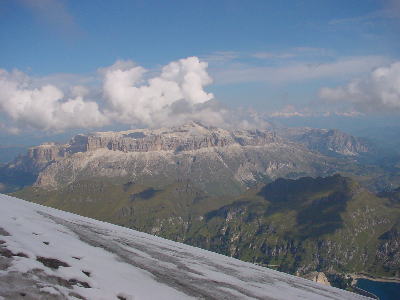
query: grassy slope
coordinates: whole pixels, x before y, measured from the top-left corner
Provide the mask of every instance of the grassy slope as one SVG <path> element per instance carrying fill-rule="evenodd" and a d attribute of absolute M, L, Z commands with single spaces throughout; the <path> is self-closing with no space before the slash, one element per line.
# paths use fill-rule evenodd
<path fill-rule="evenodd" d="M 238 197 L 209 197 L 196 188 L 189 182 L 178 182 L 162 188 L 156 188 L 133 183 L 121 184 L 96 181 L 89 181 L 77 183 L 58 191 L 47 191 L 31 187 L 15 193 L 17 197 L 98 219 L 148 232 L 246 260 L 269 265 L 277 265 L 280 270 L 303 273 L 316 270 L 334 270 L 344 272 L 365 272 L 376 275 L 399 276 L 396 272 L 400 267 L 398 253 L 396 223 L 400 218 L 400 202 L 386 196 L 378 197 L 368 192 L 352 180 L 339 176 L 333 176 L 325 178 L 302 178 L 298 180 L 288 180 L 280 179 L 266 186 L 250 190 Z"/>
<path fill-rule="evenodd" d="M 122 184 L 99 181 L 83 181 L 71 185 L 59 190 L 46 190 L 34 187 L 28 187 L 13 194 L 14 196 L 37 203 L 120 225 L 148 232 L 154 233 L 177 240 L 182 240 L 189 224 L 193 218 L 199 218 L 208 211 L 216 209 L 234 199 L 226 197 L 212 198 L 207 196 L 187 181 L 175 183 L 162 188 L 156 188 L 139 184 L 128 183 Z"/>
<path fill-rule="evenodd" d="M 389 199 L 376 197 L 360 187 L 352 181 L 338 176 L 321 179 L 303 178 L 297 181 L 279 180 L 267 186 L 257 194 L 250 195 L 216 211 L 208 213 L 207 230 L 201 231 L 206 233 L 202 238 L 195 234 L 192 243 L 244 259 L 270 265 L 279 265 L 281 270 L 292 272 L 307 272 L 313 270 L 328 270 L 332 269 L 345 272 L 358 272 L 362 271 L 377 275 L 395 276 L 400 263 L 396 257 L 383 258 L 391 263 L 385 263 L 377 257 L 377 250 L 382 244 L 381 236 L 392 228 L 400 216 L 400 205 L 391 205 Z"/>

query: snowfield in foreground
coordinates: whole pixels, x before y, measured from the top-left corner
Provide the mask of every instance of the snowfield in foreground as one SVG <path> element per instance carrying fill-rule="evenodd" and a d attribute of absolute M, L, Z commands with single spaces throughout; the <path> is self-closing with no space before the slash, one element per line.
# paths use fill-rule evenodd
<path fill-rule="evenodd" d="M 49 208 L 0 194 L 0 299 L 136 299 L 280 299 L 368 299 L 365 297 L 296 277 L 197 248 L 174 242 L 136 231 Z"/>

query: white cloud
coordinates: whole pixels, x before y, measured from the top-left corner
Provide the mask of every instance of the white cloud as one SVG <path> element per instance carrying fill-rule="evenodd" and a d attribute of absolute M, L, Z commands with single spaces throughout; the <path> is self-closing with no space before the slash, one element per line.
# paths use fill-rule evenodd
<path fill-rule="evenodd" d="M 258 53 L 254 53 L 252 56 L 259 59 L 276 59 L 274 58 L 281 59 L 292 58 L 298 55 L 289 52 L 283 53 L 264 52 L 256 52 Z"/>
<path fill-rule="evenodd" d="M 258 52 L 251 55 L 252 57 L 260 59 L 286 59 L 304 57 L 325 57 L 333 55 L 333 51 L 328 49 L 323 48 L 307 47 L 301 46 L 303 47 L 295 47 L 283 52 Z"/>
<path fill-rule="evenodd" d="M 32 128 L 47 131 L 61 131 L 80 128 L 98 128 L 106 125 L 125 124 L 131 126 L 148 126 L 152 127 L 178 125 L 190 121 L 200 121 L 213 126 L 251 128 L 268 126 L 264 119 L 253 113 L 232 110 L 222 107 L 204 88 L 213 82 L 207 71 L 208 63 L 200 61 L 197 57 L 191 57 L 168 63 L 157 72 L 147 70 L 131 61 L 118 61 L 111 66 L 100 69 L 97 75 L 83 76 L 75 76 L 71 74 L 60 74 L 44 77 L 32 77 L 17 70 L 9 72 L 0 68 L 0 130 L 16 133 L 21 130 Z M 386 59 L 379 57 L 359 57 L 337 60 L 339 61 L 317 65 L 310 65 L 298 63 L 281 67 L 238 68 L 225 74 L 227 82 L 260 81 L 276 83 L 343 76 L 369 70 Z M 334 89 L 325 88 L 320 91 L 321 98 L 335 102 L 341 101 L 354 104 L 355 109 L 346 111 L 366 111 L 368 106 L 380 105 L 381 109 L 400 109 L 399 92 L 400 63 L 396 63 L 387 68 L 376 69 L 368 79 L 352 81 L 348 86 Z M 284 110 L 273 113 L 274 117 L 307 116 L 312 112 L 304 108 L 300 110 L 288 105 Z M 342 101 L 346 98 L 352 101 Z"/>
<path fill-rule="evenodd" d="M 340 112 L 335 112 L 334 114 L 338 116 L 351 117 L 356 117 L 363 116 L 364 114 L 360 112 L 356 111 L 352 110 L 354 111 Z"/>
<path fill-rule="evenodd" d="M 25 75 L 28 79 L 33 87 L 38 87 L 49 84 L 57 87 L 64 91 L 69 90 L 74 86 L 85 86 L 86 89 L 89 86 L 95 85 L 99 80 L 98 76 L 94 74 L 84 74 L 62 73 L 56 73 L 48 75 L 39 77 L 29 77 Z"/>
<path fill-rule="evenodd" d="M 7 129 L 4 125 L 0 128 L 4 131 L 11 130 L 33 128 L 49 131 L 61 131 L 74 128 L 94 128 L 117 123 L 132 125 L 156 126 L 175 125 L 192 120 L 196 120 L 211 124 L 220 124 L 225 122 L 229 114 L 219 107 L 205 104 L 213 98 L 213 94 L 205 92 L 204 87 L 213 81 L 207 72 L 207 63 L 201 61 L 196 57 L 190 57 L 172 62 L 162 68 L 159 74 L 148 78 L 148 71 L 130 61 L 118 61 L 110 67 L 99 69 L 99 73 L 102 78 L 102 85 L 96 89 L 91 85 L 95 80 L 95 76 L 82 77 L 69 74 L 61 74 L 39 78 L 31 77 L 24 73 L 17 70 L 10 72 L 0 69 L 0 112 L 3 119 L 7 119 Z M 68 79 L 63 82 L 62 78 Z M 95 101 L 86 99 L 97 99 Z"/>
<path fill-rule="evenodd" d="M 363 15 L 354 16 L 346 18 L 333 19 L 328 23 L 331 25 L 348 25 L 355 26 L 370 25 L 380 20 L 389 19 L 400 19 L 400 2 L 397 0 L 381 0 L 382 5 L 381 9 L 376 10 Z"/>
<path fill-rule="evenodd" d="M 351 118 L 363 116 L 364 114 L 360 112 L 354 110 L 343 110 L 343 108 L 339 109 L 337 108 L 315 107 L 315 105 L 297 107 L 291 104 L 287 104 L 281 109 L 267 114 L 268 118 L 290 118 L 299 117 L 303 118 L 326 117 L 338 116 Z"/>
<path fill-rule="evenodd" d="M 274 112 L 269 115 L 271 117 L 280 117 L 284 118 L 299 117 L 303 117 L 310 116 L 310 111 L 309 113 L 308 109 L 304 109 L 301 111 L 297 109 L 294 105 L 289 105 L 291 104 L 284 106 L 283 109 Z"/>
<path fill-rule="evenodd" d="M 199 61 L 198 57 L 191 57 L 172 62 L 162 68 L 160 75 L 144 80 L 146 70 L 139 66 L 135 66 L 131 61 L 119 61 L 109 68 L 100 70 L 104 74 L 103 93 L 108 106 L 108 113 L 120 122 L 130 124 L 142 124 L 151 126 L 159 125 L 171 117 L 172 109 L 172 105 L 180 101 L 184 101 L 191 105 L 195 105 L 204 103 L 212 99 L 213 95 L 204 91 L 204 87 L 212 82 L 211 78 L 206 71 L 207 63 Z"/>
<path fill-rule="evenodd" d="M 400 62 L 396 62 L 386 67 L 381 67 L 374 70 L 365 78 L 352 80 L 348 85 L 335 88 L 330 88 L 326 87 L 321 89 L 319 93 L 320 98 L 328 102 L 339 103 L 348 103 L 354 106 L 358 111 L 365 112 L 374 112 L 381 111 L 396 112 L 400 111 Z"/>
<path fill-rule="evenodd" d="M 228 84 L 246 82 L 265 82 L 278 84 L 279 83 L 299 82 L 309 80 L 328 78 L 344 77 L 370 71 L 372 69 L 387 63 L 389 59 L 379 56 L 361 56 L 359 57 L 340 58 L 332 62 L 313 63 L 303 62 L 298 62 L 276 66 L 255 67 L 247 64 L 238 64 L 230 66 L 220 70 L 216 70 L 213 75 L 217 84 Z"/>
<path fill-rule="evenodd" d="M 28 127 L 46 130 L 60 131 L 71 128 L 78 128 L 99 127 L 107 124 L 107 119 L 100 111 L 97 103 L 90 101 L 84 101 L 81 95 L 76 94 L 76 98 L 66 98 L 62 90 L 53 85 L 44 85 L 40 87 L 33 87 L 31 79 L 24 73 L 17 71 L 10 72 L 0 69 L 0 111 L 8 117 L 13 123 L 9 127 L 14 129 L 15 125 L 22 127 Z M 82 87 L 76 87 L 76 92 L 80 89 L 82 94 Z"/>
<path fill-rule="evenodd" d="M 229 51 L 217 51 L 207 55 L 201 56 L 201 59 L 209 63 L 215 64 L 224 63 L 234 60 L 241 57 L 239 56 L 241 56 L 239 52 Z"/>

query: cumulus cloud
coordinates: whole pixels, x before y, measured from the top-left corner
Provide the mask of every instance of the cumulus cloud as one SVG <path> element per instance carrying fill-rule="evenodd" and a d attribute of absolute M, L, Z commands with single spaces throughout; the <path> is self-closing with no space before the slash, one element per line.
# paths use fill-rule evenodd
<path fill-rule="evenodd" d="M 396 62 L 386 67 L 380 67 L 371 72 L 368 77 L 353 80 L 345 86 L 334 88 L 324 87 L 319 92 L 319 97 L 325 101 L 333 103 L 347 103 L 352 105 L 359 111 L 363 112 L 390 111 L 388 112 L 400 111 L 400 62 Z"/>
<path fill-rule="evenodd" d="M 159 126 L 176 125 L 193 120 L 201 121 L 213 125 L 219 125 L 226 122 L 229 115 L 226 109 L 207 103 L 214 98 L 212 94 L 205 91 L 204 87 L 213 81 L 207 72 L 207 63 L 201 61 L 196 57 L 191 57 L 172 62 L 163 67 L 157 75 L 130 61 L 118 61 L 111 66 L 100 69 L 98 73 L 100 84 L 97 89 L 90 85 L 86 87 L 84 78 L 73 78 L 60 82 L 60 78 L 66 78 L 59 74 L 55 78 L 47 77 L 49 83 L 43 78 L 31 77 L 17 70 L 10 72 L 0 69 L 0 111 L 2 118 L 7 120 L 0 129 L 9 131 L 18 128 L 34 128 L 49 131 L 61 131 L 74 128 L 93 128 L 120 123 L 132 126 Z M 93 84 L 93 75 L 88 81 Z"/>
<path fill-rule="evenodd" d="M 171 62 L 157 71 L 147 70 L 131 61 L 117 61 L 113 65 L 98 70 L 97 75 L 77 76 L 70 74 L 58 74 L 39 78 L 30 76 L 17 70 L 12 71 L 0 70 L 0 130 L 14 133 L 31 128 L 56 132 L 72 129 L 90 129 L 99 128 L 109 125 L 124 124 L 130 127 L 146 126 L 154 127 L 179 125 L 191 121 L 198 121 L 210 125 L 222 127 L 261 128 L 270 126 L 263 116 L 247 110 L 232 110 L 222 106 L 205 88 L 213 82 L 207 71 L 208 64 L 195 56 Z M 400 110 L 400 61 L 387 67 L 375 69 L 368 78 L 354 80 L 344 87 L 321 89 L 320 96 L 327 101 L 333 102 L 352 103 L 355 107 L 351 111 L 364 112 L 370 110 Z M 254 73 L 251 69 L 240 74 L 250 80 L 255 76 L 261 76 L 253 79 L 275 82 L 337 76 L 347 72 L 368 70 L 383 59 L 379 57 L 363 57 L 328 63 L 318 66 L 297 65 L 288 67 L 262 68 Z M 276 112 L 269 116 L 278 117 L 307 116 L 311 113 L 306 109 L 299 110 L 292 106 L 287 106 L 281 111 Z M 226 76 L 239 76 L 237 72 Z"/>
<path fill-rule="evenodd" d="M 173 110 L 172 105 L 180 101 L 192 106 L 204 103 L 212 99 L 213 95 L 205 91 L 204 87 L 213 81 L 206 71 L 207 67 L 207 63 L 201 61 L 196 57 L 191 57 L 172 62 L 162 68 L 161 73 L 157 76 L 145 80 L 146 70 L 130 61 L 118 61 L 110 67 L 100 70 L 104 75 L 103 91 L 108 107 L 107 111 L 114 119 L 127 124 L 138 123 L 153 126 L 168 121 Z"/>
<path fill-rule="evenodd" d="M 0 111 L 7 116 L 12 123 L 8 128 L 23 127 L 34 128 L 46 130 L 60 131 L 72 128 L 86 128 L 103 126 L 108 123 L 107 119 L 101 112 L 97 103 L 92 101 L 84 101 L 83 96 L 84 92 L 82 87 L 75 87 L 75 97 L 71 98 L 65 97 L 64 92 L 55 86 L 50 84 L 37 87 L 33 86 L 32 80 L 25 74 L 19 71 L 8 72 L 5 70 L 0 69 Z"/>

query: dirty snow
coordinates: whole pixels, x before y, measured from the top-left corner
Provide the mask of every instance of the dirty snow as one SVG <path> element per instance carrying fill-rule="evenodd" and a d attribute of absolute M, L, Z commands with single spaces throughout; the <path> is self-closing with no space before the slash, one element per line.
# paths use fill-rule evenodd
<path fill-rule="evenodd" d="M 121 227 L 45 207 L 8 196 L 0 194 L 0 299 L 23 299 L 26 295 L 32 299 L 122 299 L 128 300 L 151 299 L 317 299 L 368 299 L 365 297 L 241 261 L 200 249 Z"/>

